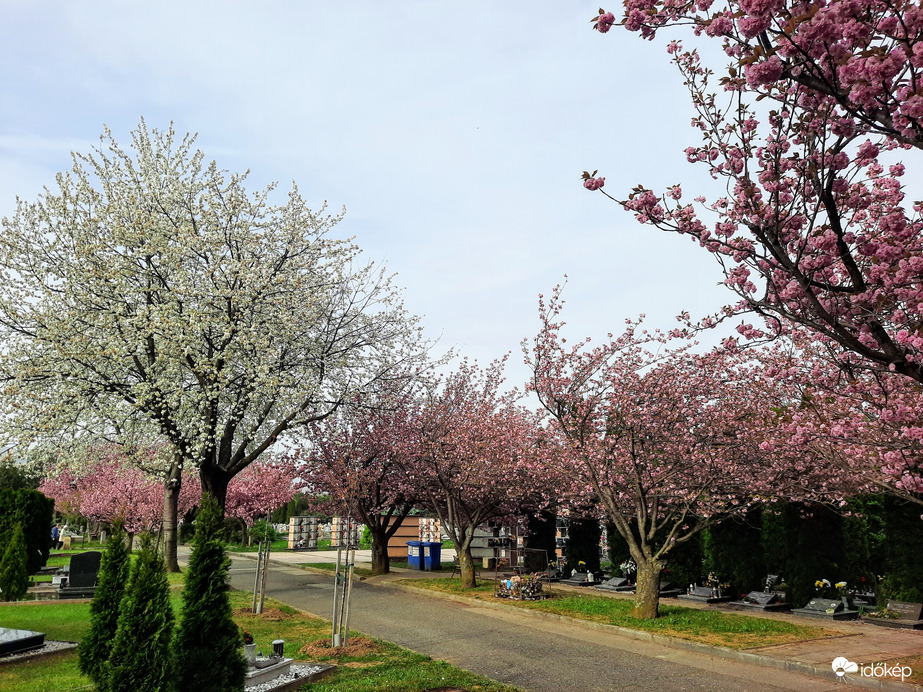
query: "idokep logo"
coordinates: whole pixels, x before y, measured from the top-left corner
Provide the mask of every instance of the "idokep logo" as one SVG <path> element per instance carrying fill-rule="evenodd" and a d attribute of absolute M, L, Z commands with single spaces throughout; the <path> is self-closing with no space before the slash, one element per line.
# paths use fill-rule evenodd
<path fill-rule="evenodd" d="M 843 677 L 847 672 L 852 673 L 858 672 L 859 668 L 858 664 L 850 661 L 844 657 L 838 657 L 832 661 L 832 668 L 838 677 Z"/>
<path fill-rule="evenodd" d="M 859 672 L 863 677 L 876 678 L 899 678 L 903 681 L 912 674 L 912 669 L 908 666 L 888 665 L 885 663 L 878 663 L 860 666 L 856 663 L 850 661 L 844 657 L 837 657 L 832 663 L 833 670 L 838 677 L 842 677 L 847 673 L 854 673 Z"/>

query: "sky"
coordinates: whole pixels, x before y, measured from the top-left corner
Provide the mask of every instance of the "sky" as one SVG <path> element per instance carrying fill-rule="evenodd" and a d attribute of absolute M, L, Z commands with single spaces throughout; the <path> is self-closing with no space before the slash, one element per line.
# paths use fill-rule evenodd
<path fill-rule="evenodd" d="M 506 381 L 516 386 L 528 378 L 519 343 L 538 330 L 537 299 L 567 277 L 565 320 L 574 338 L 617 332 L 625 320 L 645 312 L 649 327 L 673 328 L 678 312 L 707 315 L 733 299 L 713 258 L 689 240 L 643 227 L 611 200 L 582 188 L 581 171 L 599 169 L 608 193 L 623 199 L 639 182 L 657 190 L 682 181 L 689 197 L 715 188 L 704 172 L 685 162 L 684 148 L 696 143 L 689 98 L 665 51 L 668 35 L 651 42 L 617 28 L 605 36 L 590 29 L 598 4 L 561 0 L 438 2 L 195 2 L 121 3 L 0 0 L 0 217 L 13 213 L 16 197 L 31 201 L 71 164 L 70 151 L 90 151 L 107 125 L 124 146 L 143 116 L 149 127 L 198 133 L 197 146 L 223 169 L 249 172 L 252 190 L 278 180 L 280 198 L 294 180 L 311 205 L 347 210 L 336 234 L 355 237 L 367 260 L 386 263 L 404 289 L 406 309 L 421 317 L 427 336 L 482 364 L 511 352 Z"/>

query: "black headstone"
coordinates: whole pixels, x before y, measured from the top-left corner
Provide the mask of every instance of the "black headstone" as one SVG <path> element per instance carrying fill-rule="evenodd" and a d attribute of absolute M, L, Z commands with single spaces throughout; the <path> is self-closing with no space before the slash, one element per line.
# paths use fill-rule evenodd
<path fill-rule="evenodd" d="M 837 612 L 843 609 L 843 604 L 841 600 L 823 599 L 818 598 L 810 601 L 803 609 L 806 610 L 828 613 Z"/>
<path fill-rule="evenodd" d="M 889 600 L 887 604 L 887 609 L 899 613 L 899 619 L 917 621 L 923 619 L 923 603 L 906 602 L 900 601 Z"/>
<path fill-rule="evenodd" d="M 759 591 L 754 591 L 747 594 L 747 600 L 763 606 L 778 602 L 778 597 L 776 593 L 770 593 Z"/>
<path fill-rule="evenodd" d="M 661 580 L 660 582 L 659 589 L 662 591 L 670 589 L 673 586 L 671 581 Z"/>
<path fill-rule="evenodd" d="M 708 598 L 712 598 L 714 594 L 712 587 L 702 586 L 696 586 L 691 589 L 690 595 L 699 597 Z"/>
<path fill-rule="evenodd" d="M 68 586 L 71 588 L 86 588 L 95 586 L 99 569 L 101 557 L 101 553 L 97 551 L 91 551 L 74 555 L 71 559 L 68 580 Z"/>
<path fill-rule="evenodd" d="M 44 643 L 45 634 L 43 633 L 25 630 L 11 629 L 0 627 L 0 655 L 4 655 L 16 653 L 42 647 Z"/>
<path fill-rule="evenodd" d="M 612 587 L 618 587 L 625 586 L 629 584 L 629 580 L 624 577 L 614 577 L 606 581 L 604 585 Z"/>

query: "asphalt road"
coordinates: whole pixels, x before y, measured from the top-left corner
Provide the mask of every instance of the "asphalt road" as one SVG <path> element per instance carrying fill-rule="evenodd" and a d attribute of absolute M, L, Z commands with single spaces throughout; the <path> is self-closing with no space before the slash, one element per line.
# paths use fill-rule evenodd
<path fill-rule="evenodd" d="M 406 647 L 531 692 L 626 690 L 661 692 L 702 690 L 725 692 L 793 690 L 814 692 L 841 689 L 835 678 L 821 679 L 781 670 L 745 664 L 636 640 L 585 627 L 543 620 L 471 604 L 458 603 L 386 586 L 354 583 L 351 609 L 350 628 Z M 331 616 L 333 578 L 286 566 L 271 565 L 266 595 L 329 620 Z M 246 558 L 234 558 L 231 576 L 233 587 L 252 591 L 256 562 Z"/>

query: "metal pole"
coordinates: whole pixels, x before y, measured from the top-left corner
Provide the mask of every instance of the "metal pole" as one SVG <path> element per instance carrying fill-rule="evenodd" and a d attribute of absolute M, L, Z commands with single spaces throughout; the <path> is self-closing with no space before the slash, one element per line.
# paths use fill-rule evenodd
<path fill-rule="evenodd" d="M 340 581 L 340 567 L 341 563 L 342 549 L 338 547 L 337 554 L 333 599 L 332 634 L 332 647 L 339 647 L 338 615 L 339 610 L 338 603 L 338 592 Z"/>
<path fill-rule="evenodd" d="M 345 604 L 345 613 L 342 642 L 346 647 L 349 633 L 349 621 L 351 597 L 351 591 L 353 580 L 353 569 L 355 561 L 355 549 L 350 550 L 350 557 L 347 565 L 348 573 L 348 580 L 346 589 Z"/>
<path fill-rule="evenodd" d="M 262 613 L 265 599 L 267 579 L 268 579 L 269 565 L 269 559 L 271 547 L 271 544 L 267 540 L 264 554 L 262 583 L 260 593 L 259 613 Z"/>
<path fill-rule="evenodd" d="M 253 591 L 253 600 L 251 612 L 257 613 L 257 603 L 260 580 L 262 561 L 262 552 L 259 548 Z"/>

